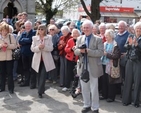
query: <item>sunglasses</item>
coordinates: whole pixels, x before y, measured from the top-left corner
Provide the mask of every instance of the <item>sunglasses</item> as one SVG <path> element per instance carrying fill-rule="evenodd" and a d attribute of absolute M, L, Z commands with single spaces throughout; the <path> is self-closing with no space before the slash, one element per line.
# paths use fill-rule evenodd
<path fill-rule="evenodd" d="M 45 29 L 37 29 L 43 31 Z"/>
<path fill-rule="evenodd" d="M 50 31 L 54 31 L 54 29 L 50 29 Z"/>

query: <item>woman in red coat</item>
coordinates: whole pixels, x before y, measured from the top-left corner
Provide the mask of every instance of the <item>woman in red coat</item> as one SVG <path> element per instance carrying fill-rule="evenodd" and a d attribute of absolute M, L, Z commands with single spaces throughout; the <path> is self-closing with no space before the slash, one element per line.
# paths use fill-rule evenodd
<path fill-rule="evenodd" d="M 61 36 L 58 44 L 58 48 L 60 57 L 60 85 L 62 88 L 65 84 L 65 72 L 66 74 L 65 69 L 65 65 L 66 61 L 65 54 L 66 56 L 65 48 L 67 43 L 70 38 L 72 38 L 69 27 L 67 26 L 63 26 L 61 29 L 62 35 L 64 36 Z"/>
<path fill-rule="evenodd" d="M 66 71 L 65 78 L 65 87 L 61 90 L 66 91 L 69 87 L 70 89 L 70 85 L 73 80 L 74 76 L 75 76 L 73 72 L 73 70 L 75 66 L 78 59 L 78 56 L 75 55 L 73 49 L 74 51 L 75 44 L 76 46 L 76 40 L 78 36 L 79 38 L 80 34 L 80 33 L 78 29 L 73 29 L 72 32 L 72 37 L 74 38 L 69 39 L 65 48 L 66 56 L 65 54 L 66 62 L 65 67 Z"/>

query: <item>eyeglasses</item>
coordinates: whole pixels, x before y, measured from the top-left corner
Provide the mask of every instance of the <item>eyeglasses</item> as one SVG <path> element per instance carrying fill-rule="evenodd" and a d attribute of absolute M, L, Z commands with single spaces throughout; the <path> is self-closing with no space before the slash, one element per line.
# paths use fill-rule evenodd
<path fill-rule="evenodd" d="M 54 29 L 50 29 L 50 31 L 54 31 Z"/>
<path fill-rule="evenodd" d="M 37 29 L 43 31 L 45 29 Z"/>

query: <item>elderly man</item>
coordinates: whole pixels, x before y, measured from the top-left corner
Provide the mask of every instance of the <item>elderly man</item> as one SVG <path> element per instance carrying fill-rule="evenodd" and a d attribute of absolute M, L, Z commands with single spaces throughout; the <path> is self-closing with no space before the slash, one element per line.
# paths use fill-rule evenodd
<path fill-rule="evenodd" d="M 86 113 L 91 110 L 92 110 L 93 113 L 98 113 L 99 111 L 99 101 L 98 84 L 98 77 L 102 75 L 103 73 L 101 60 L 100 59 L 102 55 L 103 57 L 104 52 L 104 48 L 103 46 L 102 39 L 95 35 L 93 35 L 93 24 L 90 20 L 86 20 L 82 25 L 83 31 L 84 31 L 84 35 L 79 37 L 76 43 L 76 47 L 74 51 L 76 55 L 79 55 L 79 60 L 78 69 L 81 64 L 81 66 L 84 64 L 82 64 L 84 60 L 81 59 L 83 59 L 83 55 L 86 51 L 87 53 L 88 60 L 87 64 L 88 66 L 89 76 L 90 80 L 86 83 L 85 82 L 81 80 L 82 92 L 82 94 L 84 102 L 84 106 L 82 110 L 82 113 Z M 80 46 L 84 44 L 86 44 L 86 49 L 80 49 Z M 81 71 L 82 73 L 82 70 Z"/>
<path fill-rule="evenodd" d="M 34 36 L 36 32 L 33 30 L 32 29 L 32 22 L 28 21 L 26 21 L 24 25 L 25 27 L 25 32 L 22 33 L 20 39 L 19 38 L 19 43 L 21 48 L 22 60 L 24 71 L 23 69 L 23 74 L 25 77 L 25 79 L 23 83 L 19 85 L 22 87 L 27 86 L 28 86 L 30 81 L 31 67 L 31 63 L 33 54 L 30 49 L 32 42 L 32 36 Z"/>
<path fill-rule="evenodd" d="M 126 52 L 126 48 L 124 48 L 124 46 L 126 42 L 129 35 L 129 32 L 127 30 L 127 23 L 126 22 L 121 20 L 121 21 L 118 22 L 118 33 L 116 35 L 115 40 L 117 43 L 120 49 L 121 53 L 121 60 L 122 58 L 125 54 Z M 124 79 L 125 77 L 125 67 L 121 66 L 120 69 L 122 78 Z"/>
<path fill-rule="evenodd" d="M 115 40 L 117 43 L 121 53 L 121 58 L 120 62 L 122 63 L 119 64 L 124 64 L 122 62 L 123 62 L 125 57 L 124 57 L 126 53 L 126 48 L 124 46 L 126 42 L 129 35 L 129 32 L 127 30 L 127 23 L 124 21 L 122 20 L 118 22 L 118 31 L 116 35 Z M 121 88 L 122 80 L 124 81 L 125 79 L 125 66 L 121 65 L 120 66 L 120 73 L 122 77 L 121 76 L 122 79 L 120 84 L 117 84 L 117 91 L 120 95 L 122 92 L 121 93 L 122 86 Z"/>

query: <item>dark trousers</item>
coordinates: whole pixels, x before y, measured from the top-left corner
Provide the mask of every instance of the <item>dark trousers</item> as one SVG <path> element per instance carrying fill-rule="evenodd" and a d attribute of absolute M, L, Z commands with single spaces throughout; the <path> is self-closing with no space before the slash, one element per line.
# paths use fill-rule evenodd
<path fill-rule="evenodd" d="M 31 72 L 31 68 L 32 56 L 26 56 L 22 55 L 22 59 L 23 67 L 24 72 L 23 73 L 25 77 L 24 83 L 28 85 L 29 85 Z"/>
<path fill-rule="evenodd" d="M 55 61 L 54 59 L 55 66 L 56 68 L 48 72 L 48 79 L 52 81 L 55 81 L 56 83 L 57 79 L 57 78 L 59 74 L 58 72 L 59 68 L 59 61 Z"/>
<path fill-rule="evenodd" d="M 101 93 L 102 91 L 102 96 L 107 99 L 108 98 L 113 99 L 111 100 L 115 100 L 116 95 L 118 92 L 117 93 L 118 89 L 117 91 L 118 87 L 122 84 L 118 83 L 112 83 L 114 84 L 110 83 L 109 79 L 111 78 L 109 78 L 110 74 L 109 76 L 106 72 L 105 74 L 106 65 L 103 65 L 103 71 L 104 75 L 102 76 L 101 77 L 101 84 L 102 88 Z"/>
<path fill-rule="evenodd" d="M 136 62 L 129 60 L 128 59 L 126 66 L 125 71 L 126 69 L 125 74 L 125 80 L 123 92 L 122 101 L 123 103 L 128 104 L 132 102 L 132 87 L 133 89 L 133 103 L 135 104 L 139 104 L 139 100 L 141 88 L 141 61 L 134 61 Z"/>
<path fill-rule="evenodd" d="M 65 68 L 66 60 L 65 56 L 60 56 L 60 86 L 64 86 L 65 84 L 65 72 L 66 74 L 65 70 L 66 72 Z"/>
<path fill-rule="evenodd" d="M 101 81 L 101 89 L 102 97 L 107 98 L 108 98 L 108 90 L 109 80 L 108 76 L 109 76 L 106 72 L 105 74 L 106 65 L 103 65 L 103 74 L 105 75 L 101 76 L 100 80 L 101 79 L 100 83 Z"/>
<path fill-rule="evenodd" d="M 38 76 L 38 92 L 39 94 L 43 94 L 45 90 L 45 84 L 47 72 L 46 71 L 45 66 L 43 62 L 43 61 L 40 63 L 39 72 L 37 76 Z"/>
<path fill-rule="evenodd" d="M 118 92 L 117 93 L 117 89 L 121 84 L 120 83 L 112 84 L 109 83 L 108 88 L 109 89 L 108 92 L 108 98 L 113 99 L 111 100 L 115 100 L 116 95 Z"/>
<path fill-rule="evenodd" d="M 8 79 L 8 90 L 9 90 L 13 91 L 14 89 L 13 73 L 13 61 L 12 60 L 10 61 L 0 61 L 0 88 L 1 90 L 5 90 L 6 80 L 7 77 Z"/>
<path fill-rule="evenodd" d="M 37 81 L 37 72 L 31 68 L 30 83 L 30 87 L 34 87 L 32 88 L 36 87 Z"/>
<path fill-rule="evenodd" d="M 71 83 L 74 79 L 74 75 L 75 76 L 73 72 L 73 70 L 76 64 L 76 62 L 72 61 L 66 59 L 65 70 L 66 70 L 65 79 L 65 83 L 64 87 L 70 88 Z"/>

